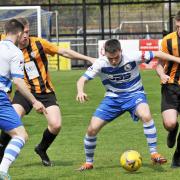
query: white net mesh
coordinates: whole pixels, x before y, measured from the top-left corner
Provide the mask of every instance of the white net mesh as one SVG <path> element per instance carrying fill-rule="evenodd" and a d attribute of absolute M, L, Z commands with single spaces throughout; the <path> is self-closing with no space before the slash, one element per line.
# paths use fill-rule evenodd
<path fill-rule="evenodd" d="M 40 21 L 38 21 L 38 9 L 34 8 L 34 10 L 31 6 L 31 9 L 23 9 L 21 6 L 21 9 L 17 9 L 15 6 L 13 10 L 12 6 L 10 9 L 6 8 L 0 8 L 0 33 L 3 33 L 3 28 L 6 21 L 12 18 L 24 17 L 29 21 L 30 25 L 30 35 L 33 36 L 39 36 L 38 29 L 40 29 L 41 33 L 40 33 L 43 38 L 49 39 L 50 35 L 50 26 L 51 18 L 53 13 L 49 11 L 41 10 L 40 11 Z M 42 23 L 39 23 L 40 22 Z"/>

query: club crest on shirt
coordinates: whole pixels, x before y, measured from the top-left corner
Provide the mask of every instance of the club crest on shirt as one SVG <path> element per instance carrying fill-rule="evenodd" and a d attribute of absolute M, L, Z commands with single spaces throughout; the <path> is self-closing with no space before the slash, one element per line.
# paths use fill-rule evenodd
<path fill-rule="evenodd" d="M 131 63 L 130 65 L 129 63 L 125 65 L 124 68 L 125 71 L 130 71 L 132 68 Z"/>

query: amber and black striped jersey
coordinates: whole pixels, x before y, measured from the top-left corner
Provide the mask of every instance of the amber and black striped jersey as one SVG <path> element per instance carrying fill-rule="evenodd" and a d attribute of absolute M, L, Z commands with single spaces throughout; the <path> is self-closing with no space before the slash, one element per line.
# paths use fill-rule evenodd
<path fill-rule="evenodd" d="M 162 51 L 164 52 L 175 56 L 180 57 L 180 38 L 177 33 L 178 32 L 173 32 L 164 37 L 161 44 Z M 168 82 L 169 83 L 179 84 L 180 86 L 180 64 L 170 61 L 164 61 L 165 63 L 164 67 L 165 71 L 166 74 L 170 76 L 170 78 Z"/>
<path fill-rule="evenodd" d="M 4 34 L 0 34 L 0 41 L 4 39 L 5 39 L 6 35 Z"/>
<path fill-rule="evenodd" d="M 54 55 L 58 53 L 58 47 L 44 39 L 36 37 L 30 37 L 29 40 L 29 44 L 26 48 L 22 49 L 21 49 L 24 55 L 25 64 L 24 68 L 25 70 L 25 74 L 24 78 L 26 83 L 28 87 L 32 93 L 46 93 L 53 92 L 54 88 L 50 79 L 50 78 L 48 70 L 48 63 L 47 54 L 52 55 Z"/>

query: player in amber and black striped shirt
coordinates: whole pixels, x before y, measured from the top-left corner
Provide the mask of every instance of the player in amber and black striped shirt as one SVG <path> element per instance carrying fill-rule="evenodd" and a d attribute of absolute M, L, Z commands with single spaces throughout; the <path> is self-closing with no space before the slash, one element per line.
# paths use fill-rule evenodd
<path fill-rule="evenodd" d="M 33 37 L 29 37 L 29 24 L 25 18 L 19 18 L 19 20 L 25 27 L 24 31 L 24 35 L 20 41 L 19 47 L 22 51 L 24 55 L 25 63 L 25 81 L 27 85 L 32 93 L 37 99 L 43 103 L 47 110 L 47 114 L 44 114 L 48 122 L 48 126 L 45 130 L 43 134 L 41 142 L 35 147 L 35 152 L 41 157 L 43 165 L 48 166 L 52 166 L 52 163 L 49 158 L 46 152 L 51 144 L 55 139 L 61 128 L 61 114 L 52 83 L 49 76 L 47 54 L 52 55 L 58 54 L 65 57 L 82 60 L 88 61 L 93 63 L 95 59 L 78 53 L 72 50 L 68 49 L 60 49 L 55 45 L 41 38 Z M 22 117 L 30 112 L 32 108 L 32 106 L 17 90 L 13 99 L 13 106 L 20 117 Z M 2 139 L 7 143 L 7 137 L 3 132 L 3 138 L 1 138 L 1 142 L 3 145 Z M 1 154 L 4 150 L 0 150 Z"/>
<path fill-rule="evenodd" d="M 165 60 L 161 62 L 160 61 L 157 67 L 157 72 L 160 77 L 162 82 L 162 86 L 161 93 L 162 93 L 161 110 L 163 119 L 163 123 L 166 130 L 169 132 L 167 138 L 167 146 L 170 148 L 174 147 L 174 146 L 176 142 L 176 136 L 178 132 L 178 126 L 179 128 L 178 119 L 178 115 L 180 112 L 180 64 L 173 62 L 169 62 Z M 176 31 L 169 34 L 164 37 L 162 41 L 162 51 L 175 56 L 180 57 L 180 10 L 175 17 Z M 172 159 L 172 163 L 171 166 L 174 167 L 180 167 L 180 135 L 179 133 L 177 140 L 177 146 L 174 154 Z"/>
<path fill-rule="evenodd" d="M 0 41 L 4 39 L 5 39 L 6 35 L 5 37 L 5 34 L 0 34 Z"/>

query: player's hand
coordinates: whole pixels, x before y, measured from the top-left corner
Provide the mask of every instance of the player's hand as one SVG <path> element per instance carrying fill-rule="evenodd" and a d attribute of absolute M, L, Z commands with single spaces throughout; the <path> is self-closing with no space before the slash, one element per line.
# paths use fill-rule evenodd
<path fill-rule="evenodd" d="M 44 113 L 47 114 L 46 108 L 44 106 L 40 101 L 36 100 L 37 101 L 33 102 L 33 107 L 36 111 L 40 113 Z"/>
<path fill-rule="evenodd" d="M 171 77 L 165 74 L 161 75 L 160 77 L 163 84 L 166 84 L 170 78 Z"/>
<path fill-rule="evenodd" d="M 77 98 L 75 99 L 81 103 L 85 103 L 83 102 L 88 101 L 88 98 L 86 93 L 82 92 L 83 93 L 78 93 L 76 97 Z"/>

